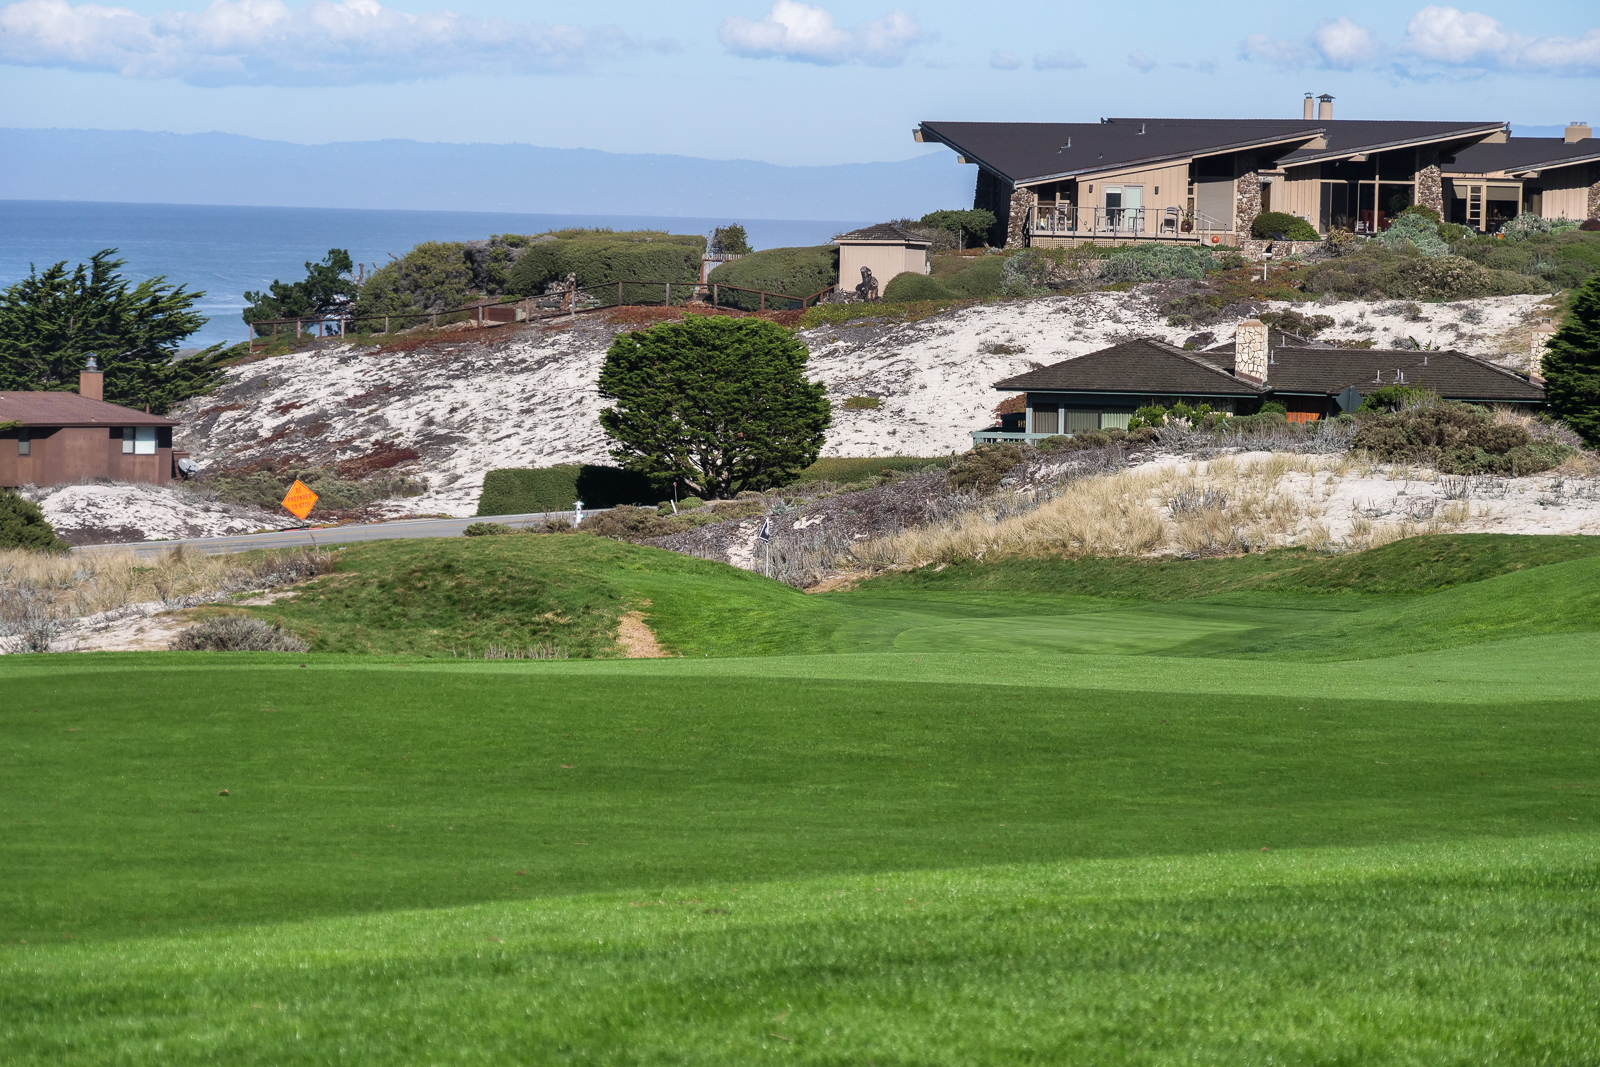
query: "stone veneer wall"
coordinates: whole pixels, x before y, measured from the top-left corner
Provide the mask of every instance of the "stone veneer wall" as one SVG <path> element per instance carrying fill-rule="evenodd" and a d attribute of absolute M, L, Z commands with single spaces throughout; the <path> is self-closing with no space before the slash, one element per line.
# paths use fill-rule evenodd
<path fill-rule="evenodd" d="M 1442 183 L 1442 176 L 1438 161 L 1438 151 L 1425 152 L 1419 148 L 1419 167 L 1416 177 L 1416 203 L 1438 212 L 1441 218 L 1445 218 L 1445 206 Z"/>
<path fill-rule="evenodd" d="M 1269 328 L 1259 320 L 1253 319 L 1239 323 L 1235 337 L 1235 360 L 1236 374 L 1263 383 L 1267 379 L 1269 356 Z"/>
<path fill-rule="evenodd" d="M 1005 248 L 1010 249 L 1027 247 L 1029 243 L 1027 229 L 1028 220 L 1032 210 L 1037 205 L 1037 194 L 1024 188 L 1014 190 L 1009 200 L 1009 213 Z"/>
<path fill-rule="evenodd" d="M 1249 236 L 1252 223 L 1261 212 L 1261 180 L 1254 160 L 1236 156 L 1235 201 L 1235 231 L 1241 238 Z M 1249 168 L 1238 173 L 1239 167 Z"/>
<path fill-rule="evenodd" d="M 1591 219 L 1600 218 L 1600 179 L 1590 185 L 1587 196 L 1587 206 L 1586 217 Z M 1600 171 L 1600 167 L 1591 168 L 1591 174 Z"/>

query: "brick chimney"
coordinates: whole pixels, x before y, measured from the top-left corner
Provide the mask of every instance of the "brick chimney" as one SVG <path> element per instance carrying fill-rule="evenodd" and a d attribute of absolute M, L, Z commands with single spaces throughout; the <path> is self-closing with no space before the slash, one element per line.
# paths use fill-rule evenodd
<path fill-rule="evenodd" d="M 1268 374 L 1269 352 L 1269 331 L 1267 325 L 1256 318 L 1241 322 L 1237 327 L 1235 339 L 1235 376 L 1258 385 L 1265 383 Z"/>
<path fill-rule="evenodd" d="M 1331 95 L 1326 93 L 1316 97 L 1319 103 L 1317 119 L 1320 121 L 1328 121 L 1333 119 L 1333 102 L 1335 98 Z"/>
<path fill-rule="evenodd" d="M 1314 119 L 1314 98 L 1312 93 L 1308 92 L 1304 95 L 1303 106 L 1303 119 L 1308 121 Z"/>
<path fill-rule="evenodd" d="M 1529 376 L 1531 380 L 1537 383 L 1543 383 L 1542 364 L 1549 342 L 1556 332 L 1556 327 L 1547 320 L 1540 323 L 1533 328 L 1530 343 Z"/>
<path fill-rule="evenodd" d="M 80 374 L 79 395 L 83 397 L 95 400 L 103 400 L 103 376 L 95 356 L 91 354 L 84 369 Z"/>
<path fill-rule="evenodd" d="M 1565 143 L 1574 143 L 1582 140 L 1589 139 L 1593 136 L 1590 126 L 1585 122 L 1575 121 L 1565 128 Z"/>

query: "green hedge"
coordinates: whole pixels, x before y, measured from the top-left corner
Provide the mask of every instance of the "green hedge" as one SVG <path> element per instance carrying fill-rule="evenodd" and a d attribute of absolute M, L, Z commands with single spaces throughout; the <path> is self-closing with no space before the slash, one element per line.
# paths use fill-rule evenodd
<path fill-rule="evenodd" d="M 611 287 L 618 281 L 681 282 L 685 287 L 674 295 L 674 303 L 685 301 L 693 294 L 687 286 L 698 281 L 704 238 L 662 235 L 660 240 L 619 239 L 602 235 L 533 242 L 516 261 L 508 275 L 508 291 L 517 296 L 541 295 L 547 284 L 575 273 L 580 287 L 595 286 Z M 665 297 L 662 289 L 638 287 L 624 289 L 624 301 L 659 302 Z M 614 287 L 589 293 L 604 304 L 617 301 Z"/>
<path fill-rule="evenodd" d="M 949 299 L 956 295 L 940 281 L 931 276 L 913 272 L 902 272 L 889 281 L 882 291 L 881 299 L 891 302 Z"/>
<path fill-rule="evenodd" d="M 838 247 L 831 245 L 809 247 L 778 248 L 757 252 L 719 266 L 709 275 L 713 283 L 796 297 L 807 297 L 838 281 Z M 723 291 L 718 296 L 718 304 L 747 310 L 756 310 L 760 298 L 753 294 Z M 857 280 L 846 279 L 851 288 Z M 769 311 L 774 309 L 768 301 Z"/>
<path fill-rule="evenodd" d="M 621 504 L 638 504 L 653 501 L 656 492 L 649 479 L 621 468 L 598 465 L 559 464 L 545 468 L 492 470 L 486 474 L 476 514 L 480 516 L 571 510 L 576 500 L 582 499 L 586 508 L 607 508 Z"/>
<path fill-rule="evenodd" d="M 866 480 L 886 471 L 913 471 L 934 465 L 943 466 L 949 464 L 949 457 L 927 457 L 888 456 L 884 457 L 853 458 L 827 457 L 819 459 L 800 473 L 791 484 L 826 482 L 849 484 Z"/>
<path fill-rule="evenodd" d="M 1252 237 L 1263 240 L 1284 239 L 1294 241 L 1320 241 L 1320 236 L 1314 228 L 1302 218 L 1285 212 L 1270 211 L 1258 214 L 1251 224 Z"/>

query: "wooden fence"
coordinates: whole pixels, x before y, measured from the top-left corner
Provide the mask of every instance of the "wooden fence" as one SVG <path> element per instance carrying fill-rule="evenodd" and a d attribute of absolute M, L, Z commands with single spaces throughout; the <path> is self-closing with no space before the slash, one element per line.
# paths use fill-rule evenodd
<path fill-rule="evenodd" d="M 256 321 L 249 324 L 251 349 L 271 346 L 291 330 L 296 340 L 309 336 L 319 340 L 356 334 L 387 334 L 422 324 L 424 319 L 431 328 L 472 320 L 480 326 L 497 326 L 523 321 L 537 321 L 627 306 L 672 306 L 675 286 L 683 304 L 700 303 L 715 308 L 758 311 L 804 309 L 815 304 L 836 287 L 831 285 L 808 296 L 794 296 L 714 283 L 625 280 L 535 296 L 480 301 L 440 312 L 395 312 L 357 317 L 347 311 L 322 315 Z M 753 296 L 756 308 L 743 308 L 749 301 L 735 298 L 724 304 L 724 294 L 738 293 Z M 658 290 L 659 300 L 649 297 Z"/>

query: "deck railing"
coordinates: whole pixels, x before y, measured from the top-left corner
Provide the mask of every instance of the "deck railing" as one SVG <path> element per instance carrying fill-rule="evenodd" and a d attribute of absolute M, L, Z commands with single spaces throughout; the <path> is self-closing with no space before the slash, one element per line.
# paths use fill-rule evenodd
<path fill-rule="evenodd" d="M 625 280 L 525 297 L 479 301 L 443 311 L 391 312 L 358 316 L 348 310 L 328 314 L 256 321 L 249 324 L 251 349 L 277 344 L 281 335 L 320 340 L 354 334 L 388 334 L 422 325 L 438 327 L 469 321 L 484 327 L 569 316 L 623 306 L 664 306 L 702 304 L 717 309 L 756 311 L 804 309 L 815 304 L 835 288 L 831 285 L 803 297 L 714 283 Z"/>
<path fill-rule="evenodd" d="M 1231 226 L 1202 213 L 1185 213 L 1179 210 L 1140 207 L 1110 208 L 1069 205 L 1042 204 L 1031 209 L 1027 227 L 1032 235 L 1089 238 L 1161 238 L 1211 243 L 1212 237 L 1231 232 Z"/>

